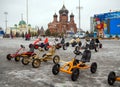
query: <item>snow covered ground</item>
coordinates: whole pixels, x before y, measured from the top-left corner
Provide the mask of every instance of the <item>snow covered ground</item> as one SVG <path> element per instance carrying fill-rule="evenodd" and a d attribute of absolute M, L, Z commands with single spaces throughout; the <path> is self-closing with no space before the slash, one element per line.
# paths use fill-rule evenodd
<path fill-rule="evenodd" d="M 74 82 L 72 81 L 71 80 L 70 74 L 68 74 L 61 72 L 57 75 L 55 77 L 52 73 L 52 69 L 53 65 L 54 65 L 52 61 L 48 61 L 47 63 L 43 62 L 42 62 L 40 67 L 38 68 L 33 68 L 31 64 L 30 62 L 30 64 L 26 66 L 21 63 L 21 60 L 20 62 L 16 62 L 13 60 L 9 61 L 6 59 L 6 55 L 9 53 L 13 53 L 19 48 L 20 44 L 26 45 L 25 46 L 27 51 L 28 49 L 28 45 L 31 43 L 33 43 L 34 39 L 33 39 L 29 41 L 25 41 L 24 39 L 20 38 L 18 39 L 0 39 L 0 87 L 110 87 L 107 82 L 107 77 L 110 71 L 116 71 L 119 75 L 120 73 L 120 40 L 101 40 L 103 47 L 102 49 L 99 49 L 99 52 L 94 52 L 92 49 L 92 53 L 91 62 L 87 64 L 91 64 L 93 62 L 97 62 L 98 66 L 98 69 L 96 73 L 95 74 L 91 74 L 90 70 L 82 70 L 80 71 L 80 75 L 77 81 Z M 73 53 L 74 48 L 70 46 L 67 50 L 63 51 L 62 49 L 58 50 L 57 50 L 56 54 L 58 54 L 62 60 L 66 61 L 70 61 L 75 55 Z M 120 87 L 120 82 L 116 82 L 113 86 L 114 87 Z M 53 39 L 50 39 L 50 41 L 53 41 Z M 67 39 L 68 42 L 71 39 Z M 44 53 L 41 53 L 41 57 L 42 55 Z M 80 58 L 82 57 L 77 57 Z M 83 40 L 82 41 L 83 43 Z"/>

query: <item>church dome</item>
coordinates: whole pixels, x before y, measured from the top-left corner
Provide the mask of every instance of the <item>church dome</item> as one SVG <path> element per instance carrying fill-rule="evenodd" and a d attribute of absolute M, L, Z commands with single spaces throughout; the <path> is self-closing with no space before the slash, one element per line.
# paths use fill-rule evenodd
<path fill-rule="evenodd" d="M 57 14 L 55 12 L 54 17 L 57 17 Z"/>
<path fill-rule="evenodd" d="M 70 17 L 74 17 L 74 15 L 75 14 L 71 13 Z"/>
<path fill-rule="evenodd" d="M 26 25 L 26 22 L 23 20 L 22 19 L 19 23 L 19 25 Z"/>
<path fill-rule="evenodd" d="M 63 6 L 59 11 L 60 15 L 61 14 L 65 12 L 67 15 L 69 11 L 66 9 L 64 5 Z"/>

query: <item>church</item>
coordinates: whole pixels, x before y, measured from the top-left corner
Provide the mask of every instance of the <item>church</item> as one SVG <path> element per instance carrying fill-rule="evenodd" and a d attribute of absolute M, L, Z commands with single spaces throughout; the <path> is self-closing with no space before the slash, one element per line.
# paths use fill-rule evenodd
<path fill-rule="evenodd" d="M 68 19 L 68 14 L 69 12 L 66 8 L 64 4 L 61 9 L 59 11 L 59 21 L 58 19 L 58 15 L 55 13 L 53 16 L 53 21 L 48 24 L 48 28 L 52 34 L 53 33 L 65 34 L 72 33 L 76 33 L 77 31 L 76 23 L 74 21 L 74 15 L 72 12 L 70 15 L 70 22 Z"/>
<path fill-rule="evenodd" d="M 14 36 L 18 35 L 16 36 L 21 36 L 23 33 L 24 35 L 28 32 L 35 33 L 38 31 L 34 28 L 32 28 L 30 24 L 26 25 L 28 24 L 23 20 L 23 16 L 21 14 L 21 19 L 18 24 L 14 24 L 14 26 L 12 27 L 8 27 L 6 31 L 6 34 Z"/>

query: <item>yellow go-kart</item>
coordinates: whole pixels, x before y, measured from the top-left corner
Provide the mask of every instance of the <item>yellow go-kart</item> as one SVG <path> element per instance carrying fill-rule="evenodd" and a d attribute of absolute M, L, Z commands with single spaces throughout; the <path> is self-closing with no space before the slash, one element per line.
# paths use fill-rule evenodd
<path fill-rule="evenodd" d="M 116 76 L 116 73 L 113 71 L 111 71 L 108 76 L 108 84 L 110 85 L 112 85 L 116 82 L 114 81 L 119 81 L 120 83 L 120 76 Z"/>
<path fill-rule="evenodd" d="M 56 47 L 55 46 L 51 46 L 49 49 L 49 52 L 44 54 L 43 54 L 42 58 L 38 56 L 35 56 L 34 61 L 33 59 L 32 65 L 34 68 L 38 68 L 40 66 L 41 62 L 44 62 L 42 61 L 46 62 L 50 60 L 53 60 L 53 63 L 57 64 L 58 62 L 59 64 L 60 58 L 58 55 L 55 55 Z"/>
<path fill-rule="evenodd" d="M 31 62 L 32 63 L 34 59 L 40 58 L 39 57 L 40 53 L 44 51 L 44 49 L 40 47 L 36 47 L 36 49 L 34 46 L 34 50 L 35 49 L 39 51 L 39 53 L 34 53 L 30 54 L 30 56 L 27 55 L 28 51 L 27 53 L 23 53 L 22 56 L 23 57 L 22 60 L 22 64 L 27 65 Z"/>
<path fill-rule="evenodd" d="M 76 38 L 75 40 L 74 38 L 71 40 L 70 40 L 69 44 L 70 43 L 72 47 L 75 47 L 78 43 L 78 46 L 81 46 L 82 45 L 82 41 L 81 43 L 80 38 Z"/>
<path fill-rule="evenodd" d="M 91 55 L 91 51 L 90 50 L 86 50 L 82 53 L 79 51 L 75 50 L 74 52 L 76 55 L 71 61 L 67 62 L 65 62 L 65 64 L 61 66 L 59 65 L 61 64 L 55 64 L 52 69 L 52 73 L 55 75 L 57 75 L 60 71 L 63 72 L 70 74 L 71 74 L 71 77 L 72 81 L 76 81 L 78 79 L 80 71 L 79 70 L 89 69 L 90 67 L 90 71 L 93 73 L 95 73 L 97 69 L 97 64 L 98 63 L 94 62 L 90 65 L 87 65 L 86 62 L 90 62 Z M 82 54 L 82 56 L 81 60 L 76 59 L 76 56 Z"/>

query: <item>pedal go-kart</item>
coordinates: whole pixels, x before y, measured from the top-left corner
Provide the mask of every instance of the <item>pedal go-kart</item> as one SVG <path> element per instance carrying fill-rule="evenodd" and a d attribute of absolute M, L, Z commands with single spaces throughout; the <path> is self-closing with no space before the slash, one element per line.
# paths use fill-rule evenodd
<path fill-rule="evenodd" d="M 37 54 L 35 53 L 34 52 L 34 45 L 32 44 L 29 45 L 30 50 L 22 53 L 21 52 L 22 62 L 25 66 L 26 65 L 29 63 L 25 61 L 27 59 Z"/>
<path fill-rule="evenodd" d="M 32 63 L 34 59 L 40 58 L 39 57 L 40 53 L 45 51 L 40 47 L 36 47 L 38 48 L 34 48 L 37 49 L 39 51 L 36 55 L 36 53 L 29 54 L 31 55 L 29 56 L 25 54 L 24 57 L 23 59 L 22 57 L 22 64 L 27 65 L 31 62 Z"/>
<path fill-rule="evenodd" d="M 90 39 L 92 40 L 86 40 L 86 41 L 82 47 L 80 48 L 84 49 L 95 50 L 95 52 L 98 52 L 99 50 L 98 44 L 96 43 L 95 43 L 94 39 Z"/>
<path fill-rule="evenodd" d="M 98 40 L 100 39 L 96 38 L 95 41 L 99 48 L 102 48 L 102 43 Z"/>
<path fill-rule="evenodd" d="M 32 63 L 32 65 L 34 68 L 38 68 L 40 66 L 41 62 L 46 62 L 52 60 L 54 61 L 52 62 L 56 64 L 59 63 L 60 59 L 61 58 L 57 55 L 55 55 L 56 48 L 54 47 L 56 46 L 52 46 L 49 48 L 49 52 L 44 54 L 43 54 L 42 58 L 38 56 L 35 56 L 36 58 L 35 57 Z"/>
<path fill-rule="evenodd" d="M 86 64 L 86 62 L 90 62 L 91 55 L 91 51 L 90 50 L 86 50 L 82 53 L 79 51 L 75 50 L 74 53 L 77 55 L 70 61 L 65 63 L 64 65 L 60 66 L 60 64 L 55 64 L 52 69 L 52 73 L 55 75 L 57 75 L 60 71 L 63 72 L 70 74 L 71 74 L 71 79 L 72 81 L 76 81 L 78 79 L 80 71 L 79 70 L 89 69 L 90 67 L 90 71 L 93 73 L 95 73 L 97 69 L 97 63 L 95 62 L 92 63 L 91 66 Z M 81 60 L 76 59 L 76 56 L 82 54 L 82 56 Z"/>
<path fill-rule="evenodd" d="M 65 43 L 65 39 L 63 37 L 62 40 L 58 43 L 55 42 L 55 46 L 57 50 L 58 49 L 63 48 L 63 50 L 66 50 L 69 45 L 69 42 Z M 55 39 L 55 41 L 60 41 L 57 39 Z"/>
<path fill-rule="evenodd" d="M 116 82 L 114 81 L 119 81 L 120 83 L 120 76 L 116 76 L 116 73 L 113 71 L 111 71 L 108 76 L 108 84 L 110 85 L 112 85 Z"/>
<path fill-rule="evenodd" d="M 73 39 L 70 41 L 70 45 L 71 43 L 72 47 L 75 47 L 76 45 L 81 46 L 82 45 L 82 41 L 81 43 L 80 38 L 75 38 L 77 39 Z"/>
<path fill-rule="evenodd" d="M 20 61 L 21 52 L 24 51 L 25 47 L 22 45 L 20 45 L 20 47 L 15 53 L 11 54 L 7 54 L 7 57 L 6 57 L 8 60 L 12 60 L 10 59 L 14 58 L 16 62 Z"/>
<path fill-rule="evenodd" d="M 50 46 L 49 45 L 48 38 L 45 38 L 44 42 L 41 42 L 40 44 L 41 39 L 39 38 L 35 40 L 33 44 L 35 49 L 37 49 L 39 47 L 44 48 L 44 50 L 48 51 L 48 50 Z"/>

